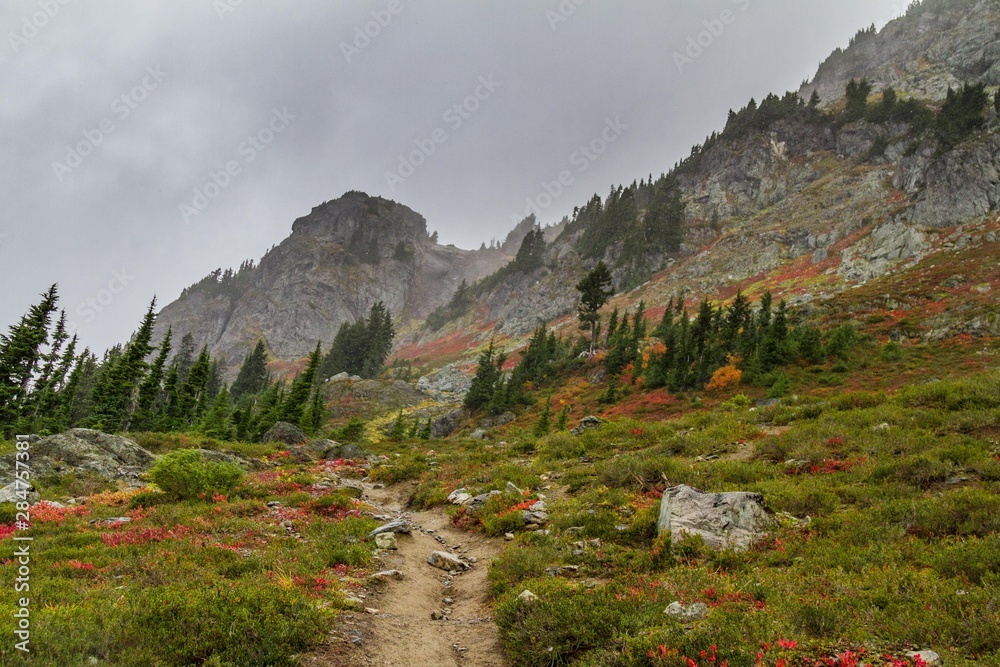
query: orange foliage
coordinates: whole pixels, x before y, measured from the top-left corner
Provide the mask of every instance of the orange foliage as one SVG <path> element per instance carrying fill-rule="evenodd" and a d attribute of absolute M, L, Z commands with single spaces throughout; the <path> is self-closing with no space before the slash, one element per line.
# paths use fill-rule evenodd
<path fill-rule="evenodd" d="M 728 365 L 720 368 L 714 372 L 705 390 L 709 392 L 719 391 L 739 384 L 742 378 L 742 371 L 737 368 L 733 365 Z"/>

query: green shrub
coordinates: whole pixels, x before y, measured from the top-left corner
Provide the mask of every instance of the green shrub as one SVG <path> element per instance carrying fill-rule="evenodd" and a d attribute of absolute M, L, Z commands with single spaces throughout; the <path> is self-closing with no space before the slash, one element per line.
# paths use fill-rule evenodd
<path fill-rule="evenodd" d="M 925 455 L 909 456 L 897 462 L 885 463 L 877 466 L 872 474 L 872 479 L 879 482 L 889 479 L 909 484 L 922 489 L 926 489 L 935 484 L 945 481 L 949 476 L 952 466 L 939 460 L 934 460 Z"/>
<path fill-rule="evenodd" d="M 17 511 L 15 502 L 6 502 L 4 503 L 0 503 L 0 525 L 12 525 L 16 520 Z"/>
<path fill-rule="evenodd" d="M 884 345 L 879 354 L 879 358 L 883 361 L 892 363 L 901 361 L 903 358 L 903 350 L 901 344 L 894 342 L 889 342 Z"/>
<path fill-rule="evenodd" d="M 194 450 L 177 450 L 161 456 L 150 472 L 150 476 L 160 489 L 175 499 L 190 499 L 207 496 L 213 493 L 227 494 L 232 492 L 242 480 L 244 475 L 242 468 L 236 464 L 205 461 L 201 453 Z"/>

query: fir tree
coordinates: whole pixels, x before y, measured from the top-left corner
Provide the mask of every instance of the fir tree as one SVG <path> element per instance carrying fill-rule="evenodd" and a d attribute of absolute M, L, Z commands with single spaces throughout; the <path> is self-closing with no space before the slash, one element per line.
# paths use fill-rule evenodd
<path fill-rule="evenodd" d="M 246 356 L 238 374 L 232 385 L 231 390 L 232 397 L 237 400 L 243 396 L 256 394 L 264 390 L 271 383 L 271 375 L 267 365 L 267 352 L 265 342 L 261 339 L 257 343 L 253 351 Z"/>
<path fill-rule="evenodd" d="M 607 302 L 613 293 L 611 288 L 612 278 L 607 266 L 602 260 L 581 282 L 577 284 L 576 289 L 580 293 L 581 299 L 578 309 L 578 317 L 582 328 L 591 330 L 591 354 L 595 352 L 597 347 L 598 327 L 600 320 L 599 311 Z"/>

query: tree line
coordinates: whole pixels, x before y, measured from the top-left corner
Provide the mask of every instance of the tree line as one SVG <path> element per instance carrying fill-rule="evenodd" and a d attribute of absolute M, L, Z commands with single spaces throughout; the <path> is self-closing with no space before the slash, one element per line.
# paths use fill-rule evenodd
<path fill-rule="evenodd" d="M 319 343 L 302 370 L 289 383 L 273 378 L 268 368 L 269 355 L 262 339 L 244 359 L 232 385 L 224 383 L 225 366 L 204 347 L 197 351 L 192 335 L 184 335 L 175 351 L 173 332 L 169 328 L 159 345 L 152 344 L 156 320 L 155 299 L 151 302 L 139 326 L 127 343 L 114 346 L 99 358 L 87 348 L 79 352 L 78 337 L 69 333 L 65 312 L 58 310 L 58 290 L 54 284 L 6 334 L 0 335 L 0 431 L 6 438 L 16 433 L 55 433 L 79 426 L 111 432 L 195 432 L 222 439 L 257 439 L 278 421 L 292 422 L 311 434 L 321 431 L 327 413 L 321 389 L 327 370 L 340 368 L 347 337 L 355 345 L 363 336 L 363 345 L 350 347 L 350 364 L 342 370 L 373 376 L 380 373 L 394 337 L 392 320 L 383 303 L 374 304 L 369 317 L 347 327 L 324 356 Z"/>

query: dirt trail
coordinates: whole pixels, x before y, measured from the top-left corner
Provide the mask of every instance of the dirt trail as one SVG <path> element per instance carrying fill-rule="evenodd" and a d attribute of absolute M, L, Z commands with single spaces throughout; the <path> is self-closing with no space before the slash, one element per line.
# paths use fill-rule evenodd
<path fill-rule="evenodd" d="M 370 613 L 345 613 L 329 643 L 316 652 L 303 658 L 302 664 L 311 667 L 504 667 L 508 664 L 501 655 L 498 635 L 490 607 L 486 603 L 488 565 L 501 549 L 499 541 L 453 529 L 443 509 L 412 513 L 404 512 L 411 486 L 402 485 L 386 489 L 368 489 L 363 499 L 394 519 L 402 515 L 412 523 L 411 535 L 397 535 L 398 551 L 382 552 L 379 570 L 397 569 L 403 573 L 402 580 L 391 580 L 367 592 L 365 603 Z M 434 551 L 449 551 L 473 562 L 472 570 L 453 576 L 428 564 L 427 558 Z M 432 612 L 446 612 L 445 620 L 432 620 Z"/>

